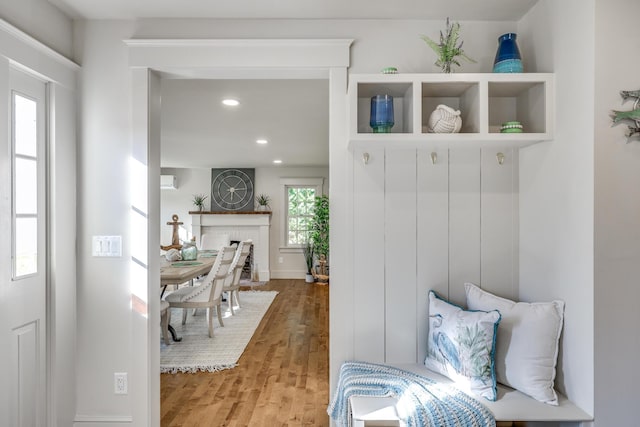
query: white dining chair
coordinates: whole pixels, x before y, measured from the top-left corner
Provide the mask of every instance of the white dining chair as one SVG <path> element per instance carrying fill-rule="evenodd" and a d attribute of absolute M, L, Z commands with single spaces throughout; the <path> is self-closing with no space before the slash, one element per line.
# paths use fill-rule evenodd
<path fill-rule="evenodd" d="M 223 292 L 227 292 L 227 298 L 230 311 L 233 316 L 234 314 L 234 295 L 237 307 L 240 307 L 239 292 L 241 274 L 247 258 L 250 252 L 252 244 L 252 240 L 251 239 L 240 241 L 236 249 L 234 258 L 228 273 L 228 276 L 224 283 Z"/>
<path fill-rule="evenodd" d="M 229 269 L 235 254 L 235 248 L 228 246 L 224 246 L 220 250 L 210 271 L 200 284 L 192 287 L 184 287 L 166 296 L 165 300 L 169 303 L 170 307 L 183 308 L 182 324 L 186 324 L 187 313 L 188 309 L 207 308 L 207 314 L 209 333 L 209 337 L 213 337 L 213 310 L 215 307 L 220 326 L 224 326 L 221 313 L 221 295 L 224 282 L 228 276 Z"/>
<path fill-rule="evenodd" d="M 162 300 L 160 302 L 161 324 L 161 329 L 164 342 L 166 345 L 170 345 L 169 332 L 169 327 L 171 314 L 169 302 Z"/>

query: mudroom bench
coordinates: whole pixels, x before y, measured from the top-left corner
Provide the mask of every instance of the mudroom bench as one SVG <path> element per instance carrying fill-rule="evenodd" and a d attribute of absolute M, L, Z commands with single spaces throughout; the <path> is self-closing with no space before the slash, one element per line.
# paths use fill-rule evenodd
<path fill-rule="evenodd" d="M 520 392 L 505 386 L 498 384 L 498 399 L 493 402 L 477 397 L 493 414 L 499 427 L 512 425 L 519 422 L 576 422 L 591 421 L 593 418 L 562 395 L 558 393 L 558 405 L 554 406 L 540 402 Z M 399 425 L 399 420 L 396 409 L 397 398 L 389 397 L 351 396 L 349 400 L 352 413 L 352 427 L 379 426 L 390 426 Z M 421 364 L 393 364 L 391 366 L 418 374 L 444 384 L 454 384 L 451 380 L 446 377 L 431 371 Z"/>

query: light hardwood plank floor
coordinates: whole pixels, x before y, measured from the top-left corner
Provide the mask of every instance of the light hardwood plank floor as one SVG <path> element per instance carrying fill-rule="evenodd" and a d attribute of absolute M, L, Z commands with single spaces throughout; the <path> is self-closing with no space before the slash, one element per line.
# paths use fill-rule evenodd
<path fill-rule="evenodd" d="M 329 419 L 326 412 L 329 397 L 328 382 L 328 312 L 329 286 L 317 284 L 307 284 L 302 280 L 273 280 L 255 290 L 277 290 L 279 293 L 265 315 L 240 359 L 236 368 L 214 373 L 180 374 L 161 374 L 161 423 L 162 427 L 196 426 L 329 426 Z"/>

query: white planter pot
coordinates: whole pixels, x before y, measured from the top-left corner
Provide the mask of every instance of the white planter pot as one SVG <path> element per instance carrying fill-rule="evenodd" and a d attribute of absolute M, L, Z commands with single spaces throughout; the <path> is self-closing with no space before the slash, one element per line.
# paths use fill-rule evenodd
<path fill-rule="evenodd" d="M 313 283 L 315 280 L 313 275 L 307 273 L 305 278 L 305 282 L 308 283 Z"/>

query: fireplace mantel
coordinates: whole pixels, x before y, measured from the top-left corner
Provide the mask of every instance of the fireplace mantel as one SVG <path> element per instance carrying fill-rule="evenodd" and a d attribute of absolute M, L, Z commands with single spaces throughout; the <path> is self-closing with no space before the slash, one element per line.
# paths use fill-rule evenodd
<path fill-rule="evenodd" d="M 271 211 L 248 211 L 244 212 L 238 211 L 189 211 L 189 215 L 271 215 Z"/>
<path fill-rule="evenodd" d="M 260 211 L 250 212 L 225 212 L 189 211 L 192 218 L 192 233 L 198 243 L 203 233 L 214 234 L 228 234 L 232 240 L 240 240 L 251 239 L 253 244 L 254 267 L 256 264 L 260 281 L 270 280 L 269 253 L 270 244 L 269 237 L 269 232 L 271 217 L 271 212 Z"/>

